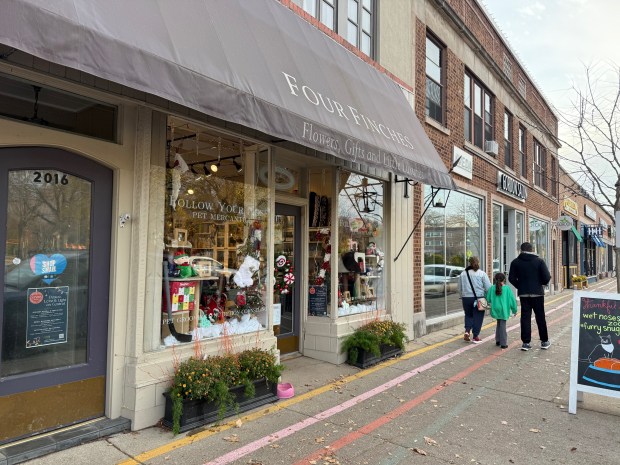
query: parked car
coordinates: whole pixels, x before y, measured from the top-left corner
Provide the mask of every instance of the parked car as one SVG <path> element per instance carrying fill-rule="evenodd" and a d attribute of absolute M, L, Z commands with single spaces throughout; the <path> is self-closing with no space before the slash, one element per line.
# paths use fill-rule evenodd
<path fill-rule="evenodd" d="M 426 297 L 439 297 L 444 295 L 445 293 L 450 294 L 458 291 L 458 278 L 459 276 L 465 268 L 460 266 L 439 264 L 424 265 L 424 272 L 425 294 Z"/>

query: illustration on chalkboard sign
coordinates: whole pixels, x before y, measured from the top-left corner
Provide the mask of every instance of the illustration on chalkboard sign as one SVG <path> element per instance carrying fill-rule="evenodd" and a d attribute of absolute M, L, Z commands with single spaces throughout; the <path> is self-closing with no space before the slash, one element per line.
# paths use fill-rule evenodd
<path fill-rule="evenodd" d="M 582 379 L 589 382 L 603 387 L 620 388 L 620 360 L 613 358 L 614 348 L 611 335 L 600 336 L 600 344 L 596 345 L 589 355 L 587 360 L 579 360 L 583 362 L 590 362 L 584 373 Z"/>
<path fill-rule="evenodd" d="M 614 346 L 611 339 L 611 335 L 607 335 L 603 336 L 600 336 L 600 343 L 592 351 L 588 357 L 588 361 L 592 363 L 601 358 L 613 358 Z"/>
<path fill-rule="evenodd" d="M 603 357 L 588 366 L 582 378 L 586 381 L 607 388 L 620 389 L 620 360 L 612 358 L 607 358 Z"/>

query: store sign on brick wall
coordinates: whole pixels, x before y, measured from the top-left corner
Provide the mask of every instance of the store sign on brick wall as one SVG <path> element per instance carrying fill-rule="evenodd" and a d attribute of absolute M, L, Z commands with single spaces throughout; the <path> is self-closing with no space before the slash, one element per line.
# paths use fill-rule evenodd
<path fill-rule="evenodd" d="M 585 216 L 593 220 L 596 220 L 596 211 L 587 205 L 584 205 L 584 212 Z"/>
<path fill-rule="evenodd" d="M 568 198 L 563 200 L 563 205 L 562 203 L 563 210 L 573 215 L 574 216 L 578 216 L 578 204 L 574 201 Z"/>
<path fill-rule="evenodd" d="M 459 175 L 471 180 L 473 177 L 473 156 L 467 152 L 455 146 L 453 148 L 453 157 L 452 161 L 453 165 L 458 159 L 458 164 L 453 168 L 452 172 Z"/>
<path fill-rule="evenodd" d="M 517 199 L 524 202 L 527 198 L 527 194 L 528 195 L 526 186 L 522 183 L 500 171 L 498 171 L 497 186 L 498 191 Z"/>

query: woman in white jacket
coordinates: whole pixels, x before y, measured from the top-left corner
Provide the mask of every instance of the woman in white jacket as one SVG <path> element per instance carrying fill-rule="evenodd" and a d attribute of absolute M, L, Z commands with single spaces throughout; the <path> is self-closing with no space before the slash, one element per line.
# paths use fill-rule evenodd
<path fill-rule="evenodd" d="M 465 328 L 464 339 L 467 342 L 471 341 L 476 344 L 481 342 L 479 335 L 482 325 L 485 312 L 478 309 L 476 303 L 476 297 L 481 298 L 485 297 L 487 292 L 491 286 L 491 283 L 488 276 L 484 271 L 480 270 L 480 261 L 478 257 L 471 257 L 469 260 L 469 266 L 463 271 L 459 277 L 458 286 L 459 293 L 461 298 L 464 312 L 464 324 Z"/>

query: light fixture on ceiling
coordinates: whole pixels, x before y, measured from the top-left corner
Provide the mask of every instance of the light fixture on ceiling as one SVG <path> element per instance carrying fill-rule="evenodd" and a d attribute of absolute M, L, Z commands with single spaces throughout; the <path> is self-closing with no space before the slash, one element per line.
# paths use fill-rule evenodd
<path fill-rule="evenodd" d="M 237 173 L 241 173 L 243 169 L 242 163 L 243 159 L 243 140 L 239 138 L 239 162 L 237 162 L 236 158 L 233 158 L 233 163 L 236 169 Z"/>
<path fill-rule="evenodd" d="M 218 144 L 217 148 L 218 152 L 218 156 L 217 163 L 212 162 L 209 168 L 210 168 L 211 173 L 216 173 L 218 170 L 220 165 L 221 157 L 221 137 L 218 137 Z"/>
<path fill-rule="evenodd" d="M 195 138 L 195 153 L 197 159 L 199 156 L 199 135 L 200 134 L 196 133 Z M 196 171 L 194 167 L 197 164 L 193 163 L 195 164 L 191 164 L 190 167 L 191 172 L 198 175 L 203 174 L 197 171 Z"/>

